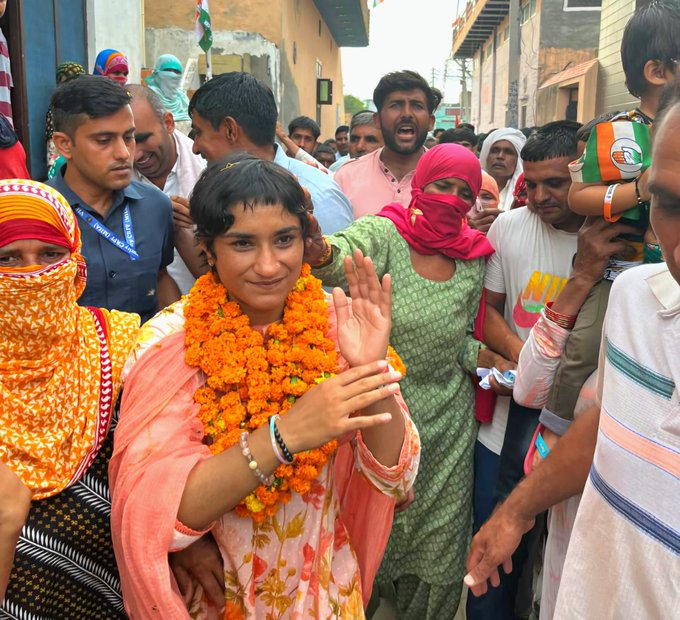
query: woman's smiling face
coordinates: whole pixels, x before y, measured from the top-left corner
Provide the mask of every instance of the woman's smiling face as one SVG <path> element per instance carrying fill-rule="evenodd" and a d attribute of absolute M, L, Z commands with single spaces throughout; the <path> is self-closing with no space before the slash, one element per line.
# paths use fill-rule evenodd
<path fill-rule="evenodd" d="M 298 279 L 303 262 L 304 244 L 300 219 L 280 204 L 247 206 L 239 204 L 229 207 L 235 221 L 227 231 L 213 240 L 211 250 L 206 249 L 209 259 L 214 265 L 217 276 L 229 293 L 229 297 L 240 304 L 242 310 L 250 319 L 252 325 L 262 325 L 274 322 L 281 318 L 286 299 Z"/>

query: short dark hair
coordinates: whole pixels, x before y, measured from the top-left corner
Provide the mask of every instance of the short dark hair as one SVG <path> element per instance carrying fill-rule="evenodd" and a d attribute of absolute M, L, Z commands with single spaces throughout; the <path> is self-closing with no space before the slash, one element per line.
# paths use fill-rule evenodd
<path fill-rule="evenodd" d="M 443 99 L 443 93 L 438 88 L 434 87 L 432 87 L 432 91 L 434 99 L 434 107 L 433 111 L 436 110 Z"/>
<path fill-rule="evenodd" d="M 314 152 L 314 156 L 315 156 L 319 153 L 325 153 L 333 155 L 335 158 L 335 151 L 329 146 L 325 144 L 320 144 L 322 145 L 317 146 Z"/>
<path fill-rule="evenodd" d="M 518 130 L 527 138 L 538 129 L 537 127 L 533 126 L 531 127 L 523 127 Z"/>
<path fill-rule="evenodd" d="M 88 119 L 102 118 L 113 115 L 130 103 L 131 95 L 125 88 L 118 83 L 105 77 L 97 76 L 81 75 L 76 79 L 65 82 L 57 87 L 51 99 L 55 131 L 62 132 L 74 140 L 76 130 Z"/>
<path fill-rule="evenodd" d="M 336 128 L 334 136 L 335 135 L 336 137 L 339 133 L 348 132 L 349 132 L 350 128 L 348 125 L 341 125 Z"/>
<path fill-rule="evenodd" d="M 318 124 L 312 118 L 305 116 L 299 116 L 291 121 L 288 126 L 288 132 L 291 136 L 295 130 L 300 128 L 303 129 L 307 129 L 311 131 L 316 141 L 319 137 L 321 132 Z"/>
<path fill-rule="evenodd" d="M 472 146 L 476 146 L 477 142 L 477 136 L 470 129 L 458 127 L 456 128 L 448 129 L 441 134 L 439 138 L 439 143 L 459 143 L 464 141 L 469 142 Z"/>
<path fill-rule="evenodd" d="M 473 124 L 469 123 L 460 123 L 457 128 L 461 129 L 464 128 L 470 129 L 473 133 L 475 132 L 475 128 Z"/>
<path fill-rule="evenodd" d="M 206 242 L 210 249 L 215 238 L 228 230 L 233 224 L 235 219 L 230 209 L 235 205 L 242 204 L 249 208 L 259 205 L 282 204 L 285 209 L 299 218 L 303 236 L 306 237 L 309 229 L 307 216 L 308 208 L 308 198 L 294 176 L 276 163 L 241 153 L 216 161 L 205 170 L 194 187 L 190 200 L 190 214 L 196 226 L 196 237 Z"/>
<path fill-rule="evenodd" d="M 189 115 L 196 113 L 211 123 L 214 129 L 218 129 L 225 118 L 232 117 L 256 146 L 265 146 L 274 144 L 276 123 L 278 115 L 275 100 L 271 89 L 251 75 L 243 72 L 230 72 L 218 76 L 205 83 L 194 93 L 189 105 Z"/>
<path fill-rule="evenodd" d="M 396 91 L 406 91 L 418 89 L 424 92 L 427 101 L 428 111 L 432 113 L 437 104 L 433 90 L 422 76 L 416 72 L 408 70 L 393 72 L 387 74 L 381 78 L 373 94 L 373 100 L 378 112 L 380 112 L 387 96 Z"/>
<path fill-rule="evenodd" d="M 568 156 L 576 159 L 577 145 L 576 133 L 582 124 L 572 121 L 563 120 L 549 123 L 537 129 L 530 135 L 521 151 L 520 156 L 524 162 L 538 162 Z"/>
<path fill-rule="evenodd" d="M 599 123 L 611 121 L 611 119 L 620 112 L 607 112 L 589 121 L 581 126 L 576 133 L 577 142 L 587 142 L 593 129 Z"/>
<path fill-rule="evenodd" d="M 625 27 L 621 42 L 621 59 L 627 88 L 631 95 L 639 97 L 647 92 L 650 86 L 644 77 L 644 65 L 651 60 L 657 60 L 663 63 L 666 68 L 671 69 L 680 58 L 680 40 L 678 36 L 680 29 L 680 6 L 676 0 L 653 0 L 650 4 L 635 11 Z"/>
<path fill-rule="evenodd" d="M 432 133 L 435 137 L 439 134 L 441 134 L 445 132 L 445 129 L 440 127 L 439 128 L 435 128 Z"/>

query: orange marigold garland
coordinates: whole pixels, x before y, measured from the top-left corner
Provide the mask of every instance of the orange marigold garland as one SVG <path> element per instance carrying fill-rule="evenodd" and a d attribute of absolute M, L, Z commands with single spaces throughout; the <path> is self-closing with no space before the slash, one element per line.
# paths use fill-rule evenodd
<path fill-rule="evenodd" d="M 184 359 L 188 365 L 200 367 L 207 377 L 206 385 L 195 392 L 194 399 L 200 406 L 199 416 L 210 441 L 210 452 L 217 454 L 238 443 L 242 430 L 254 431 L 267 423 L 270 415 L 282 415 L 312 386 L 334 375 L 339 367 L 334 342 L 328 338 L 328 311 L 320 281 L 312 276 L 310 266 L 305 264 L 296 285 L 286 299 L 282 322 L 269 326 L 266 346 L 262 335 L 250 327 L 249 318 L 243 314 L 237 302 L 229 301 L 226 289 L 209 273 L 199 278 L 191 291 L 184 308 L 187 351 Z M 337 442 L 332 441 L 320 448 L 296 454 L 292 464 L 280 465 L 275 472 L 275 483 L 270 487 L 259 486 L 235 508 L 238 515 L 252 517 L 257 523 L 275 514 L 279 506 L 288 502 L 293 492 L 305 495 L 337 447 Z"/>

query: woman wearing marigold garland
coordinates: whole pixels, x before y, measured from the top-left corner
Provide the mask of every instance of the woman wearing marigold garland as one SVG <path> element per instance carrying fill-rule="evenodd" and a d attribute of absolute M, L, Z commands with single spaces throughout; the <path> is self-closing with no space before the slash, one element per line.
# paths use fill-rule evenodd
<path fill-rule="evenodd" d="M 187 610 L 169 570 L 168 553 L 187 547 L 210 530 L 220 550 L 224 566 L 225 618 L 363 618 L 362 583 L 370 583 L 389 531 L 388 513 L 413 484 L 419 462 L 419 438 L 397 389 L 401 375 L 385 362 L 391 310 L 390 278 L 377 279 L 370 260 L 358 253 L 346 263 L 353 305 L 338 288 L 331 301 L 302 260 L 308 226 L 304 192 L 290 174 L 270 162 L 241 157 L 210 168 L 199 181 L 191 199 L 191 214 L 212 271 L 199 279 L 187 297 L 148 323 L 141 337 L 126 388 L 110 471 L 113 491 L 112 529 L 127 610 L 135 618 L 204 618 L 221 616 L 199 588 L 189 593 Z M 369 509 L 375 517 L 370 526 L 356 516 Z M 350 541 L 354 538 L 361 549 L 358 560 Z M 350 475 L 357 467 L 362 476 Z M 393 355 L 394 367 L 402 363 Z"/>

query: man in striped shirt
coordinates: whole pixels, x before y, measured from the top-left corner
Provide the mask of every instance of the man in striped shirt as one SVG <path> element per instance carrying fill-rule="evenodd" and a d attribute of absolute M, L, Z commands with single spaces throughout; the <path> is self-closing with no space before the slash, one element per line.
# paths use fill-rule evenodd
<path fill-rule="evenodd" d="M 13 126 L 13 122 L 11 102 L 11 89 L 13 86 L 10 63 L 9 52 L 7 40 L 0 29 L 0 113 L 6 117 Z M 0 0 L 0 19 L 6 12 L 7 0 Z"/>
<path fill-rule="evenodd" d="M 658 115 L 648 189 L 652 197 L 651 218 L 667 264 L 651 264 L 626 271 L 613 285 L 603 333 L 598 372 L 599 404 L 578 418 L 540 466 L 522 482 L 473 539 L 465 582 L 476 595 L 487 590 L 486 579 L 497 585 L 499 564 L 509 570 L 508 561 L 523 532 L 531 527 L 536 514 L 584 489 L 568 550 L 554 618 L 673 618 L 680 608 L 680 418 L 678 384 L 680 380 L 680 258 L 680 148 L 675 137 L 680 130 L 680 84 L 673 84 L 664 96 L 669 103 Z"/>

